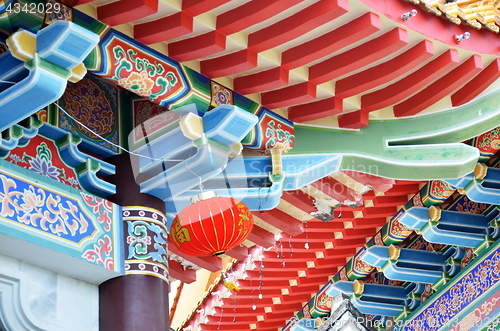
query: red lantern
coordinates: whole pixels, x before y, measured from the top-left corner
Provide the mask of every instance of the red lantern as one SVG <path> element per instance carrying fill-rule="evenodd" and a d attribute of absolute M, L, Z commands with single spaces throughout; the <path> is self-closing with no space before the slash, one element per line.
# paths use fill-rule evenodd
<path fill-rule="evenodd" d="M 239 245 L 244 242 L 252 230 L 253 226 L 253 216 L 247 206 L 241 202 L 232 198 L 224 197 L 216 197 L 215 192 L 206 192 L 192 198 L 191 204 L 182 210 L 175 218 L 171 226 L 170 233 L 172 242 L 180 251 L 193 256 L 202 256 L 219 255 Z"/>

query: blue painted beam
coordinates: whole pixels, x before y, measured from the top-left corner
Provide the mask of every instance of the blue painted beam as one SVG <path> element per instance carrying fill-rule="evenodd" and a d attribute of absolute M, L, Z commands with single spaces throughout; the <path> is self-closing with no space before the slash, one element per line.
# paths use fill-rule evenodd
<path fill-rule="evenodd" d="M 406 249 L 391 245 L 390 247 L 380 246 L 373 246 L 367 249 L 365 253 L 361 256 L 361 260 L 381 270 L 387 278 L 394 280 L 407 281 L 411 282 L 434 283 L 440 279 L 446 270 L 446 261 L 454 251 L 449 249 L 446 254 L 434 252 Z"/>
<path fill-rule="evenodd" d="M 98 43 L 99 37 L 95 34 L 71 22 L 63 21 L 58 21 L 41 30 L 35 35 L 29 32 L 21 30 L 10 36 L 7 42 L 10 52 L 0 57 L 0 78 L 17 83 L 7 88 L 4 83 L 0 88 L 0 113 L 1 119 L 0 132 L 19 122 L 60 98 L 66 89 L 67 80 L 73 77 L 72 69 L 79 65 L 83 60 Z M 26 47 L 29 42 L 36 43 L 37 54 L 28 54 L 32 47 Z M 16 39 L 19 34 L 24 36 L 22 44 Z M 28 75 L 25 69 L 29 70 Z"/>
<path fill-rule="evenodd" d="M 488 233 L 489 224 L 493 217 L 499 213 L 491 213 L 488 216 L 450 211 L 445 211 L 435 207 L 428 209 L 424 207 L 414 207 L 404 212 L 398 221 L 411 229 L 420 231 L 425 239 L 429 242 L 447 245 L 454 245 L 474 248 L 484 241 L 485 237 Z"/>
<path fill-rule="evenodd" d="M 386 316 L 396 316 L 402 312 L 408 303 L 408 295 L 414 287 L 406 287 L 408 288 L 385 285 L 365 283 L 358 281 L 352 282 L 344 281 L 340 281 L 332 284 L 326 291 L 327 295 L 334 296 L 339 293 L 343 293 L 351 297 L 351 301 L 356 308 L 363 314 L 368 314 Z"/>

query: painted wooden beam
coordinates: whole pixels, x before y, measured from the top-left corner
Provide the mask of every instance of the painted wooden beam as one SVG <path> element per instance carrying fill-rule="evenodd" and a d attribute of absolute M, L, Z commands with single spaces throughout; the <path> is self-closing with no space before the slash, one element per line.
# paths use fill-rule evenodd
<path fill-rule="evenodd" d="M 242 5 L 225 12 L 217 16 L 216 29 L 226 35 L 234 34 L 256 24 L 260 23 L 303 1 L 304 0 L 254 0 L 245 3 Z"/>
<path fill-rule="evenodd" d="M 260 308 L 264 309 L 264 307 L 271 307 L 273 304 L 272 299 L 266 298 L 265 298 L 258 300 L 246 299 L 236 300 L 235 302 L 234 298 L 230 297 L 229 298 L 225 298 L 221 300 L 223 303 L 225 308 L 233 309 L 234 307 L 241 308 L 247 307 L 251 307 L 254 303 L 257 311 Z M 200 324 L 200 327 L 204 325 Z M 257 290 L 258 292 L 258 287 Z M 248 331 L 248 326 L 247 329 Z"/>
<path fill-rule="evenodd" d="M 305 102 L 310 101 L 316 98 L 316 85 L 312 84 L 308 82 L 304 82 L 294 85 L 290 86 L 280 89 L 268 92 L 262 93 L 261 95 L 262 105 L 270 109 L 286 107 Z"/>
<path fill-rule="evenodd" d="M 261 321 L 257 322 L 257 330 L 268 331 L 272 330 L 276 330 L 282 327 L 285 323 L 287 319 L 284 319 L 280 321 L 271 321 L 273 322 Z M 301 302 L 305 300 L 300 301 L 300 298 L 296 300 Z M 302 296 L 305 297 L 307 296 Z"/>
<path fill-rule="evenodd" d="M 369 238 L 373 237 L 376 233 L 376 231 L 375 227 L 371 227 L 373 228 L 367 228 L 361 229 L 355 228 L 357 229 L 344 229 L 342 232 L 344 240 L 345 239 L 362 239 Z M 346 263 L 341 264 L 342 265 Z"/>
<path fill-rule="evenodd" d="M 246 279 L 239 279 L 238 282 L 238 286 L 242 289 L 247 290 L 251 290 L 253 287 L 255 292 L 254 283 L 255 279 L 250 280 L 248 275 Z M 266 288 L 273 289 L 279 289 L 283 288 L 285 283 L 284 281 L 275 280 L 271 280 L 262 285 L 266 287 Z M 265 264 L 267 260 L 264 260 Z M 283 269 L 283 267 L 280 268 Z"/>
<path fill-rule="evenodd" d="M 356 253 L 356 248 L 335 248 L 333 249 L 326 249 L 323 254 L 324 254 L 325 258 L 338 258 L 343 257 L 343 258 L 347 257 L 351 257 L 355 255 Z"/>
<path fill-rule="evenodd" d="M 197 257 L 186 254 L 182 252 L 173 244 L 171 244 L 169 239 L 169 243 L 168 247 L 169 251 L 197 265 L 198 266 L 213 272 L 221 271 L 222 267 L 222 259 L 216 256 L 201 257 Z"/>
<path fill-rule="evenodd" d="M 308 231 L 307 233 L 303 233 L 294 237 L 292 242 L 297 244 L 304 243 L 308 242 L 309 244 L 312 243 L 319 243 L 330 242 L 335 239 L 334 238 L 334 231 L 330 231 L 312 232 Z"/>
<path fill-rule="evenodd" d="M 282 211 L 278 209 L 272 209 L 272 210 L 260 212 L 253 212 L 253 214 L 257 216 L 269 224 L 279 229 L 287 234 L 292 236 L 296 236 L 304 232 L 304 230 L 302 222 Z"/>
<path fill-rule="evenodd" d="M 316 211 L 313 202 L 314 198 L 303 192 L 299 190 L 293 191 L 284 191 L 281 198 L 285 201 L 289 203 L 307 213 L 310 213 Z"/>
<path fill-rule="evenodd" d="M 390 55 L 401 48 L 407 45 L 408 41 L 407 31 L 401 28 L 396 28 L 379 37 L 365 43 L 348 51 L 342 53 L 322 62 L 309 67 L 309 81 L 315 84 L 320 84 L 334 79 L 382 59 Z"/>
<path fill-rule="evenodd" d="M 72 6 L 80 5 L 88 3 L 93 1 L 95 0 L 66 0 L 61 2 L 68 4 Z"/>
<path fill-rule="evenodd" d="M 221 33 L 216 31 L 213 31 L 194 37 L 174 42 L 168 44 L 168 49 L 169 57 L 181 62 L 193 60 L 205 57 L 225 50 L 226 44 L 226 37 Z"/>
<path fill-rule="evenodd" d="M 306 269 L 308 267 L 307 266 L 306 262 L 291 262 L 285 263 L 285 269 L 281 261 L 264 261 L 265 269 L 269 271 L 293 270 L 297 271 Z M 275 289 L 279 291 L 282 289 Z M 278 293 L 281 294 L 281 292 Z M 239 292 L 238 295 L 240 294 Z"/>
<path fill-rule="evenodd" d="M 429 40 L 425 40 L 398 56 L 379 65 L 337 81 L 335 85 L 335 90 L 336 96 L 344 98 L 353 96 L 374 88 L 388 83 L 391 81 L 407 75 L 407 73 L 420 65 L 432 57 L 434 53 L 433 43 Z"/>
<path fill-rule="evenodd" d="M 378 207 L 383 207 L 400 206 L 406 204 L 408 200 L 406 196 L 402 195 L 398 196 L 379 196 L 374 199 L 373 200 L 373 204 L 377 206 Z"/>
<path fill-rule="evenodd" d="M 202 14 L 220 6 L 230 1 L 231 0 L 182 0 L 182 11 L 193 17 Z"/>
<path fill-rule="evenodd" d="M 274 235 L 270 232 L 254 224 L 252 231 L 248 237 L 247 239 L 252 242 L 265 248 L 271 247 L 275 244 L 275 240 Z"/>
<path fill-rule="evenodd" d="M 278 257 L 275 251 L 271 250 L 264 253 L 264 257 L 265 261 L 270 260 L 280 261 L 284 260 L 285 262 L 289 261 L 304 262 L 312 261 L 316 259 L 315 252 L 297 252 L 293 251 L 293 242 L 292 245 L 292 252 L 290 249 L 289 243 L 285 235 L 283 238 L 283 256 Z M 280 253 L 281 255 L 281 248 Z"/>
<path fill-rule="evenodd" d="M 361 108 L 367 112 L 383 108 L 397 103 L 405 99 L 434 81 L 453 68 L 459 63 L 458 52 L 454 49 L 450 49 L 442 54 L 413 73 L 382 89 L 362 96 L 361 99 Z"/>
<path fill-rule="evenodd" d="M 326 283 L 325 281 L 325 277 L 320 275 L 320 276 L 304 277 L 300 277 L 297 281 L 299 286 L 304 286 L 310 284 L 314 284 L 321 287 Z"/>
<path fill-rule="evenodd" d="M 176 261 L 172 260 L 169 260 L 169 274 L 170 276 L 183 282 L 188 284 L 193 283 L 196 279 L 196 271 L 193 269 L 188 269 L 184 270 L 183 266 Z"/>
<path fill-rule="evenodd" d="M 310 31 L 344 14 L 348 11 L 348 0 L 322 0 L 311 5 L 297 13 L 272 25 L 250 34 L 248 38 L 248 48 L 257 52 L 261 52 L 283 44 L 305 34 Z"/>
<path fill-rule="evenodd" d="M 347 218 L 342 217 L 341 221 L 335 221 L 333 220 L 329 222 L 324 222 L 317 219 L 309 220 L 307 223 L 307 231 L 310 236 L 315 236 L 315 233 L 334 232 L 341 232 L 344 228 L 343 222 L 347 221 Z M 302 238 L 294 237 L 292 239 L 292 243 L 296 239 L 298 240 Z M 337 217 L 338 220 L 338 214 Z M 304 226 L 305 228 L 305 223 Z"/>
<path fill-rule="evenodd" d="M 495 59 L 483 70 L 475 77 L 469 82 L 459 90 L 451 96 L 452 104 L 455 107 L 466 103 L 470 101 L 476 97 L 489 86 L 500 77 L 500 59 Z"/>
<path fill-rule="evenodd" d="M 380 19 L 376 14 L 369 12 L 334 30 L 314 39 L 289 49 L 282 53 L 282 57 L 281 65 L 290 70 L 307 64 L 322 58 L 338 51 L 363 39 L 380 30 Z"/>
<path fill-rule="evenodd" d="M 158 11 L 158 0 L 121 0 L 97 7 L 97 16 L 99 20 L 108 25 L 113 26 L 119 25 L 131 22 L 148 16 L 154 14 Z"/>
<path fill-rule="evenodd" d="M 366 240 L 364 239 L 334 239 L 333 243 L 334 245 L 334 247 L 345 248 L 355 248 L 362 247 L 366 242 Z"/>
<path fill-rule="evenodd" d="M 175 14 L 156 20 L 140 24 L 134 25 L 134 39 L 147 45 L 173 39 L 192 32 L 193 30 L 193 17 L 184 12 L 180 12 Z"/>
<path fill-rule="evenodd" d="M 394 196 L 399 196 L 402 194 L 413 194 L 419 190 L 419 185 L 417 184 L 404 184 L 402 185 L 396 185 L 392 188 L 384 193 L 384 195 L 389 197 Z"/>
<path fill-rule="evenodd" d="M 375 228 L 384 226 L 387 222 L 386 216 L 381 218 L 372 218 L 368 219 L 360 218 L 354 219 L 352 220 L 353 228 L 358 229 Z M 405 203 L 407 202 L 406 200 Z"/>
<path fill-rule="evenodd" d="M 474 55 L 462 64 L 420 92 L 408 99 L 394 106 L 394 114 L 398 117 L 415 115 L 443 98 L 451 93 L 467 82 L 483 69 L 481 55 Z"/>
<path fill-rule="evenodd" d="M 332 269 L 345 264 L 346 263 L 346 259 L 342 257 L 334 257 L 332 258 L 327 258 L 319 259 L 316 261 L 315 262 L 316 267 L 328 267 L 332 268 Z"/>
<path fill-rule="evenodd" d="M 262 270 L 263 277 L 265 277 L 265 279 L 276 280 L 285 280 L 292 279 L 298 276 L 296 271 L 288 270 L 286 268 L 280 272 L 268 271 L 265 267 L 266 263 L 264 261 L 264 267 Z M 259 279 L 260 275 L 259 266 L 251 271 L 247 271 L 247 274 L 255 279 Z"/>
<path fill-rule="evenodd" d="M 303 122 L 315 120 L 331 116 L 337 115 L 343 111 L 343 99 L 337 96 L 305 104 L 291 107 L 288 110 L 288 117 L 291 121 L 300 123 Z"/>
<path fill-rule="evenodd" d="M 253 74 L 234 78 L 233 83 L 235 91 L 244 95 L 249 94 L 262 92 L 278 88 L 287 85 L 289 80 L 289 71 L 282 67 L 277 67 L 272 69 L 266 70 Z"/>
<path fill-rule="evenodd" d="M 398 208 L 394 207 L 380 207 L 376 206 L 378 207 L 368 208 L 364 208 L 362 212 L 363 213 L 363 217 L 367 219 L 370 218 L 390 217 L 396 214 Z"/>
<path fill-rule="evenodd" d="M 369 112 L 362 110 L 358 110 L 348 113 L 339 115 L 338 118 L 339 127 L 344 128 L 358 129 L 364 127 L 368 126 L 369 122 Z"/>
<path fill-rule="evenodd" d="M 248 49 L 243 50 L 218 57 L 206 60 L 200 62 L 200 69 L 201 73 L 211 78 L 215 78 L 237 74 L 254 68 L 257 66 L 257 53 Z"/>
<path fill-rule="evenodd" d="M 227 250 L 225 254 L 238 260 L 238 261 L 242 261 L 246 259 L 248 257 L 249 251 L 247 247 L 240 245 L 239 245 L 228 251 Z"/>

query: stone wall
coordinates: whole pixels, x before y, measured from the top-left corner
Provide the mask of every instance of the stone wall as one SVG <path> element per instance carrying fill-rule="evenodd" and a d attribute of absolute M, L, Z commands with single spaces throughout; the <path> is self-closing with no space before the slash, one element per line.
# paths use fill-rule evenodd
<path fill-rule="evenodd" d="M 70 277 L 12 258 L 0 255 L 0 330 L 15 331 L 21 330 L 32 331 L 98 331 L 98 286 Z"/>

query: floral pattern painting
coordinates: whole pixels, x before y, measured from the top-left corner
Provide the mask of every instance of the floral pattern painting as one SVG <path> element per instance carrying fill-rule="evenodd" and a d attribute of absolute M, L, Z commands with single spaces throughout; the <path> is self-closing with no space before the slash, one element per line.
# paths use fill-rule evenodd
<path fill-rule="evenodd" d="M 215 81 L 211 81 L 211 106 L 213 107 L 217 107 L 221 105 L 232 105 L 233 103 L 233 95 L 231 90 L 226 88 L 223 86 L 214 82 Z"/>
<path fill-rule="evenodd" d="M 474 214 L 483 214 L 490 206 L 489 204 L 479 203 L 471 201 L 466 195 L 463 195 L 460 199 L 455 202 L 452 206 L 450 206 L 449 210 L 454 211 L 464 212 Z"/>
<path fill-rule="evenodd" d="M 90 76 L 88 76 L 76 83 L 68 83 L 67 89 L 60 101 L 62 106 L 71 116 L 67 116 L 63 111 L 59 111 L 59 126 L 62 128 L 96 144 L 100 145 L 116 153 L 119 149 L 112 144 L 118 144 L 118 91 L 116 87 L 100 81 Z M 111 144 L 103 139 L 103 138 L 113 143 Z"/>
<path fill-rule="evenodd" d="M 125 233 L 126 258 L 125 269 L 126 274 L 145 274 L 161 278 L 168 283 L 168 273 L 167 242 L 168 234 L 166 224 L 167 222 L 165 217 L 160 211 L 150 208 L 128 207 L 123 207 L 123 220 L 126 221 L 124 229 Z"/>
<path fill-rule="evenodd" d="M 57 147 L 54 141 L 41 135 L 37 135 L 29 141 L 26 145 L 17 147 L 10 152 L 5 158 L 6 160 L 19 166 L 28 169 L 46 177 L 78 189 L 83 190 L 79 183 L 77 174 L 73 168 L 68 165 L 62 160 Z"/>
<path fill-rule="evenodd" d="M 440 330 L 461 312 L 471 305 L 474 301 L 500 281 L 500 247 L 497 245 L 496 249 L 490 253 L 467 273 L 448 288 L 438 297 L 428 305 L 405 326 L 403 330 L 428 331 L 435 331 Z"/>
<path fill-rule="evenodd" d="M 45 184 L 48 180 L 30 180 L 15 171 L 9 172 L 0 169 L 0 232 L 8 230 L 10 235 L 17 236 L 41 246 L 47 246 L 50 250 L 57 246 L 57 251 L 112 270 L 118 270 L 123 263 L 115 263 L 115 257 L 122 250 L 115 245 L 114 239 L 118 230 L 113 224 L 114 208 L 112 203 L 104 199 L 82 192 L 78 193 L 67 191 L 63 194 L 58 193 L 54 188 Z M 53 169 L 44 160 L 45 146 L 41 144 L 38 158 L 31 158 L 32 164 L 54 177 L 58 171 Z"/>

